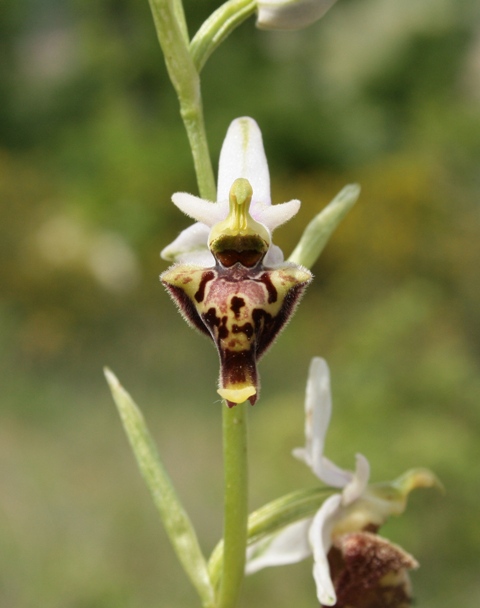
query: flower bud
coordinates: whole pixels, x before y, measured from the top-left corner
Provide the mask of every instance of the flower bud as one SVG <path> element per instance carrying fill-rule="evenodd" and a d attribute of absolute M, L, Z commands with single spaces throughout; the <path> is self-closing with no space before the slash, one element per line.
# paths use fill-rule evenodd
<path fill-rule="evenodd" d="M 304 28 L 321 18 L 334 3 L 336 0 L 260 0 L 257 2 L 258 8 L 257 27 L 261 29 L 282 30 L 295 30 Z"/>

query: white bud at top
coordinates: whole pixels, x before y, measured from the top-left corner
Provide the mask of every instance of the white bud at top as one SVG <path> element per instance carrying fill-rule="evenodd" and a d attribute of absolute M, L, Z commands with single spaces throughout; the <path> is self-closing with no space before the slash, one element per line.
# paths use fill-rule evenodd
<path fill-rule="evenodd" d="M 260 0 L 257 2 L 258 10 L 257 27 L 261 29 L 295 30 L 304 28 L 321 18 L 334 3 L 337 0 Z"/>

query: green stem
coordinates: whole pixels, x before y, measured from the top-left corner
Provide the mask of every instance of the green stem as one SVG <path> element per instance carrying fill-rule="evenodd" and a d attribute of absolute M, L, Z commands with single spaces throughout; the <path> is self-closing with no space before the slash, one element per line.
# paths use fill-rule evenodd
<path fill-rule="evenodd" d="M 191 55 L 198 72 L 201 71 L 209 57 L 213 52 L 233 30 L 249 17 L 254 14 L 257 8 L 257 2 L 254 0 L 228 0 L 213 13 L 210 16 L 202 25 L 193 39 L 190 46 Z"/>
<path fill-rule="evenodd" d="M 247 538 L 248 504 L 247 430 L 247 404 L 240 404 L 230 409 L 224 406 L 223 411 L 223 442 L 224 464 L 224 545 L 222 575 L 217 606 L 221 608 L 234 608 L 237 604 L 244 575 Z"/>
<path fill-rule="evenodd" d="M 176 19 L 178 23 L 184 38 L 185 44 L 189 45 L 189 39 L 188 28 L 186 20 L 185 13 L 182 0 L 173 0 L 173 8 L 175 15 Z"/>
<path fill-rule="evenodd" d="M 168 73 L 179 99 L 181 115 L 187 132 L 192 152 L 200 195 L 210 200 L 216 200 L 216 188 L 205 129 L 199 75 L 189 50 L 189 43 L 181 0 L 149 0 L 158 37 L 164 56 Z"/>
<path fill-rule="evenodd" d="M 200 89 L 196 101 L 179 97 L 180 105 L 180 111 L 188 137 L 192 153 L 199 191 L 201 197 L 210 201 L 217 201 L 215 177 L 213 171 L 205 127 Z"/>

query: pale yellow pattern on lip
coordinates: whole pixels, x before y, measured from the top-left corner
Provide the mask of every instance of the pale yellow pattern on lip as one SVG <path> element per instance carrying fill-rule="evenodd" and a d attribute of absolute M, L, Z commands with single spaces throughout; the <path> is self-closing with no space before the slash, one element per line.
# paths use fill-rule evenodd
<path fill-rule="evenodd" d="M 256 390 L 251 384 L 242 388 L 229 389 L 225 388 L 221 388 L 217 390 L 218 394 L 227 401 L 238 404 L 243 403 L 251 397 L 256 394 Z"/>

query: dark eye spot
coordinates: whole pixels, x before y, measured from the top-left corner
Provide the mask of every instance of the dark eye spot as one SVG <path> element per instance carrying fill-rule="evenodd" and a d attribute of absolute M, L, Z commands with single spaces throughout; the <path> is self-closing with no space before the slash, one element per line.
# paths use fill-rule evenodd
<path fill-rule="evenodd" d="M 231 301 L 231 305 L 230 307 L 232 311 L 235 315 L 235 317 L 238 317 L 241 308 L 245 306 L 245 302 L 244 299 L 236 296 L 234 296 Z"/>
<path fill-rule="evenodd" d="M 205 324 L 210 328 L 212 328 L 220 325 L 220 319 L 217 317 L 215 308 L 211 307 L 203 316 Z"/>
<path fill-rule="evenodd" d="M 209 271 L 204 273 L 202 277 L 197 291 L 194 296 L 195 300 L 199 303 L 201 303 L 205 296 L 205 290 L 207 283 L 215 277 L 215 273 L 213 271 Z"/>
<path fill-rule="evenodd" d="M 263 283 L 267 289 L 268 295 L 268 303 L 273 303 L 277 301 L 278 295 L 277 291 L 271 280 L 269 274 L 265 272 L 260 276 L 259 281 Z"/>
<path fill-rule="evenodd" d="M 218 330 L 218 335 L 219 339 L 225 339 L 229 336 L 229 331 L 226 325 L 227 320 L 227 316 L 223 316 L 225 317 L 222 317 L 221 323 Z"/>

